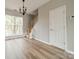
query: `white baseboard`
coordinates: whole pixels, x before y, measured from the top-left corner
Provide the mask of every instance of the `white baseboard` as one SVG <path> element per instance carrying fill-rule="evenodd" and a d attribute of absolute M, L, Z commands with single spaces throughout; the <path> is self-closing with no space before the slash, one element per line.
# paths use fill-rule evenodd
<path fill-rule="evenodd" d="M 35 37 L 31 37 L 34 38 L 36 40 L 37 40 L 44 43 L 49 45 L 53 45 L 49 43 L 41 40 L 38 40 L 39 39 Z"/>
<path fill-rule="evenodd" d="M 53 45 L 49 43 L 41 40 L 38 40 L 39 39 L 35 37 L 31 37 L 34 38 L 36 40 L 37 40 L 44 43 L 49 45 Z M 71 54 L 74 55 L 74 52 L 72 51 L 70 51 L 66 49 L 66 52 Z M 61 47 L 60 49 L 62 49 Z M 57 46 L 56 45 L 56 47 L 57 47 Z M 58 48 L 59 48 L 59 47 L 58 46 Z"/>
<path fill-rule="evenodd" d="M 13 36 L 7 36 L 6 35 L 5 40 L 15 39 L 20 38 L 24 38 L 25 35 L 17 35 Z"/>
<path fill-rule="evenodd" d="M 72 51 L 67 50 L 65 51 L 71 54 L 74 55 L 74 52 Z"/>

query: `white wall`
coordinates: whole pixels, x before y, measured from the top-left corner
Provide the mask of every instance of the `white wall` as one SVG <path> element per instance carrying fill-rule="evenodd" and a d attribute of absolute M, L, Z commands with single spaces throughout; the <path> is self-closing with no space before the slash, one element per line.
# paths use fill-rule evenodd
<path fill-rule="evenodd" d="M 47 17 L 46 18 L 47 14 L 46 15 L 43 9 L 43 12 L 39 10 L 38 13 L 39 13 L 38 16 L 38 20 L 34 27 L 33 32 L 33 36 L 41 40 L 48 42 L 48 19 L 46 19 Z M 42 18 L 42 16 L 43 16 L 43 17 Z"/>
<path fill-rule="evenodd" d="M 70 20 L 70 16 L 74 15 L 74 1 L 72 0 L 51 0 L 50 2 L 42 6 L 38 9 L 38 21 L 33 30 L 34 34 L 33 32 L 33 36 L 39 39 L 44 41 L 49 42 L 49 29 L 48 31 L 49 27 L 49 10 L 50 10 L 57 7 L 64 5 L 66 5 L 67 9 L 66 7 L 67 12 L 66 10 L 67 14 L 66 12 L 66 18 L 67 18 L 66 22 L 67 26 L 66 24 L 67 27 L 66 29 L 67 31 L 67 40 L 66 44 L 67 46 L 67 50 L 72 51 L 74 51 L 74 44 L 73 46 L 74 42 L 73 43 L 74 39 L 74 29 L 73 31 L 74 27 L 74 20 L 72 20 L 74 19 Z"/>
<path fill-rule="evenodd" d="M 71 51 L 74 51 L 74 18 L 71 18 L 69 17 L 74 15 L 74 0 L 68 0 L 67 3 L 67 49 Z"/>

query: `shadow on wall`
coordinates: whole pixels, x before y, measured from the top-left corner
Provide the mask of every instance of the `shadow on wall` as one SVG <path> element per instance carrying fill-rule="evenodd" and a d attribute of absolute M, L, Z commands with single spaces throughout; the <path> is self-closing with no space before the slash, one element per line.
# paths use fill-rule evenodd
<path fill-rule="evenodd" d="M 32 30 L 34 26 L 37 22 L 38 20 L 37 21 L 38 14 L 36 13 L 35 15 L 31 15 L 30 13 L 29 17 L 30 16 L 28 27 L 28 31 L 27 29 L 28 34 L 31 33 Z"/>

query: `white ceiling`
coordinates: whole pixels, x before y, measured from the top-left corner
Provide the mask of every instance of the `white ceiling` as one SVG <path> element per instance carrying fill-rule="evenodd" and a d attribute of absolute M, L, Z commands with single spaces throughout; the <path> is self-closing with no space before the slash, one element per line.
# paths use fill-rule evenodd
<path fill-rule="evenodd" d="M 25 0 L 25 6 L 26 6 L 28 10 L 27 11 L 28 13 L 34 11 L 35 10 L 44 4 L 50 1 L 51 0 Z M 14 10 L 18 10 L 21 6 L 22 8 L 22 0 L 5 0 L 5 8 L 7 9 Z"/>

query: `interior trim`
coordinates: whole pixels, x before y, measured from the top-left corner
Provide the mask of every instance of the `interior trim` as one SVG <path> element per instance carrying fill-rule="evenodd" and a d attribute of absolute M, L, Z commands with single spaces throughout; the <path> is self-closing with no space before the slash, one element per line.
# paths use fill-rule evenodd
<path fill-rule="evenodd" d="M 70 51 L 67 49 L 66 50 L 62 48 L 60 48 L 56 46 L 54 47 L 56 47 L 62 50 L 64 50 L 68 53 L 72 55 L 74 55 L 74 52 Z M 33 37 L 34 39 L 44 43 L 50 45 L 52 45 L 53 47 L 53 45 L 47 42 L 40 40 L 37 39 L 39 38 Z"/>

